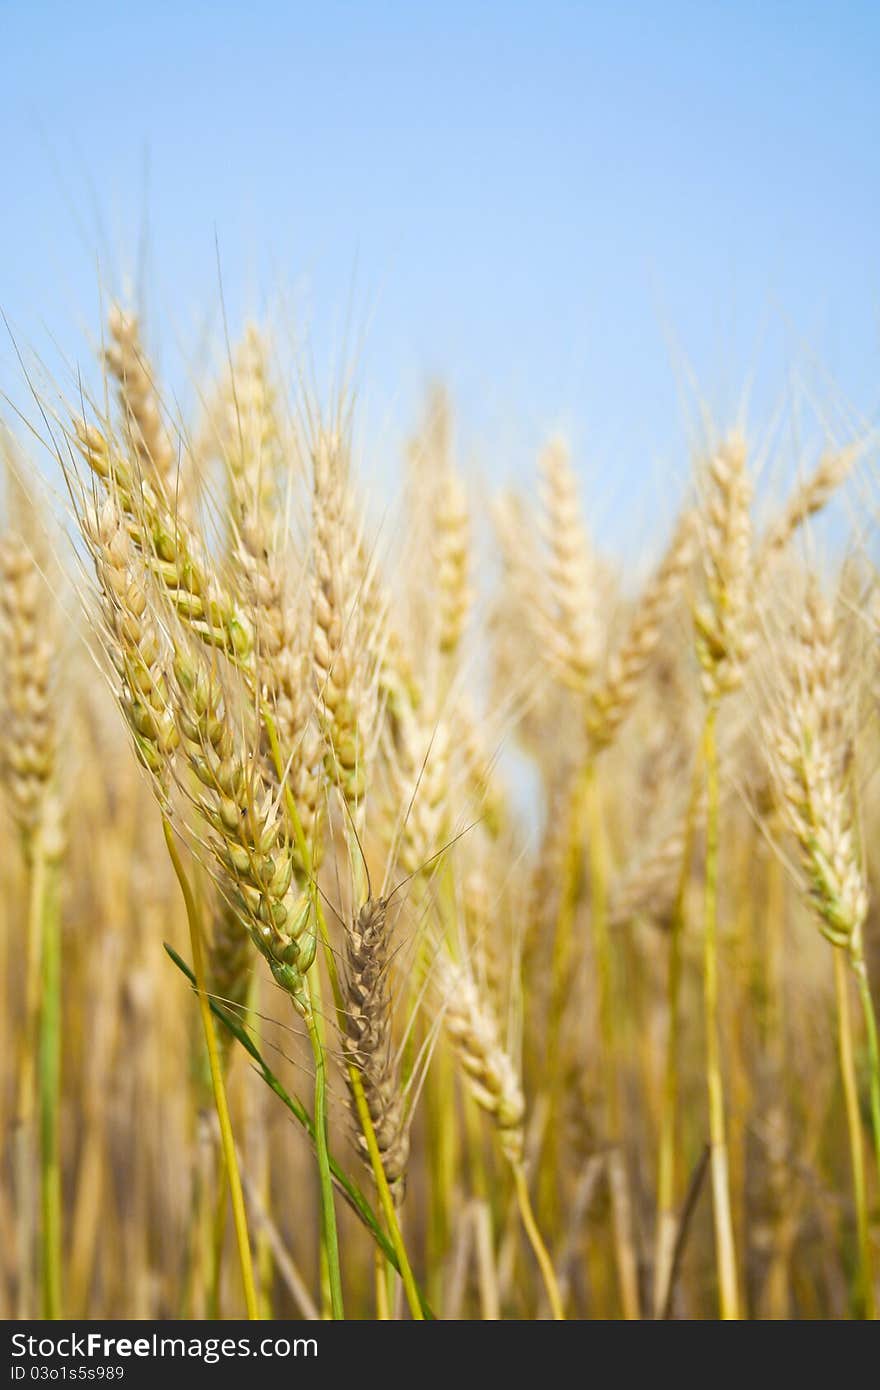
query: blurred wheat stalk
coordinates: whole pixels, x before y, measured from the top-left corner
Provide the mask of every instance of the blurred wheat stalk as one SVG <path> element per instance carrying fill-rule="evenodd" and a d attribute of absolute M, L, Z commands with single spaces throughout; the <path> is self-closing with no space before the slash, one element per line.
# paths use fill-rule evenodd
<path fill-rule="evenodd" d="M 534 498 L 508 492 L 483 508 L 456 459 L 450 401 L 436 389 L 406 456 L 400 519 L 381 534 L 356 474 L 349 404 L 326 411 L 288 391 L 268 335 L 251 324 L 188 422 L 169 409 L 134 315 L 115 305 L 109 317 L 101 397 L 45 406 L 43 439 L 67 481 L 67 506 L 49 506 L 30 457 L 4 436 L 8 495 L 0 553 L 0 749 L 4 797 L 2 876 L 0 1311 L 7 1315 L 131 1317 L 402 1317 L 874 1316 L 880 1260 L 880 1081 L 874 999 L 877 975 L 878 577 L 861 526 L 835 565 L 817 562 L 812 521 L 842 488 L 873 508 L 876 467 L 867 440 L 829 448 L 766 523 L 758 512 L 750 452 L 741 433 L 708 435 L 665 549 L 639 592 L 591 537 L 565 443 L 547 443 Z"/>

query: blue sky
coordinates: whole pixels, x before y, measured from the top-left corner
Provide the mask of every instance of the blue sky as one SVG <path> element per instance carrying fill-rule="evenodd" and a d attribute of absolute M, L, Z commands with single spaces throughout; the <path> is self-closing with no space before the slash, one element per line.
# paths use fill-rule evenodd
<path fill-rule="evenodd" d="M 746 381 L 754 378 L 751 418 L 757 433 L 786 400 L 791 438 L 823 421 L 838 434 L 875 415 L 880 382 L 878 236 L 880 7 L 870 3 L 559 3 L 351 3 L 65 4 L 0 0 L 0 126 L 4 208 L 0 220 L 0 303 L 21 343 L 40 352 L 56 372 L 62 356 L 85 358 L 98 323 L 99 287 L 144 286 L 151 334 L 174 390 L 186 390 L 185 363 L 218 316 L 217 238 L 231 326 L 273 302 L 296 338 L 307 337 L 318 363 L 353 358 L 372 445 L 392 455 L 412 419 L 426 378 L 444 376 L 458 399 L 462 452 L 494 478 L 524 475 L 545 431 L 565 425 L 609 516 L 651 506 L 685 470 L 695 397 L 688 370 L 722 423 L 736 415 Z M 20 400 L 20 370 L 6 338 L 0 345 L 0 389 Z"/>

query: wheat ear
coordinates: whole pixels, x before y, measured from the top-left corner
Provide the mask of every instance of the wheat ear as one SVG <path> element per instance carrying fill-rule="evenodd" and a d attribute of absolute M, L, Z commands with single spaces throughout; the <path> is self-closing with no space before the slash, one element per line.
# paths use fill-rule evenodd
<path fill-rule="evenodd" d="M 755 560 L 756 578 L 785 549 L 792 537 L 801 526 L 825 507 L 833 495 L 849 477 L 861 451 L 860 445 L 852 445 L 843 449 L 827 452 L 820 459 L 813 473 L 799 484 L 779 517 L 769 528 L 761 539 Z"/>
<path fill-rule="evenodd" d="M 304 977 L 314 961 L 316 942 L 309 894 L 298 887 L 294 852 L 276 788 L 267 782 L 260 757 L 244 752 L 236 736 L 237 716 L 218 672 L 209 665 L 202 649 L 177 641 L 173 659 L 175 712 L 182 750 L 201 790 L 193 795 L 196 805 L 212 830 L 211 849 L 233 888 L 233 905 L 257 949 L 265 957 L 276 980 L 290 996 L 303 1017 L 311 1013 Z"/>
<path fill-rule="evenodd" d="M 5 785 L 12 815 L 20 831 L 27 870 L 27 930 L 23 932 L 25 1027 L 18 1080 L 15 1189 L 18 1205 L 16 1228 L 23 1302 L 29 1297 L 34 1244 L 33 1159 L 31 1145 L 36 1111 L 39 1115 L 40 1230 L 42 1317 L 62 1317 L 62 1209 L 59 1118 L 61 1053 L 61 958 L 59 870 L 64 847 L 59 796 L 53 787 L 57 758 L 56 708 L 53 689 L 56 663 L 55 626 L 45 583 L 33 551 L 21 535 L 9 534 L 0 539 L 0 718 L 0 777 Z M 29 500 L 13 484 L 12 491 L 22 528 L 33 529 Z"/>
<path fill-rule="evenodd" d="M 325 767 L 355 816 L 363 815 L 363 799 L 366 791 L 369 753 L 377 718 L 375 636 L 368 628 L 373 605 L 362 603 L 364 585 L 358 529 L 352 520 L 353 505 L 348 494 L 348 456 L 340 436 L 322 433 L 313 452 L 314 503 L 313 512 L 313 666 L 317 706 L 326 749 Z"/>
<path fill-rule="evenodd" d="M 110 340 L 104 351 L 104 359 L 116 382 L 125 438 L 143 476 L 152 478 L 169 494 L 174 493 L 173 476 L 175 452 L 163 421 L 154 377 L 142 343 L 138 317 L 132 313 L 126 313 L 118 304 L 112 306 L 108 318 Z"/>
<path fill-rule="evenodd" d="M 221 648 L 237 661 L 245 661 L 252 653 L 253 641 L 250 623 L 233 596 L 222 586 L 195 535 L 164 494 L 119 451 L 101 429 L 77 419 L 74 423 L 76 446 L 124 516 L 128 536 L 144 558 L 151 573 L 164 588 L 180 618 L 206 644 Z"/>
<path fill-rule="evenodd" d="M 394 1059 L 391 1019 L 392 1004 L 389 974 L 390 948 L 386 901 L 369 897 L 345 932 L 345 962 L 342 981 L 343 988 L 344 1048 L 346 1057 L 359 1073 L 384 1171 L 396 1203 L 402 1202 L 409 1149 L 409 1129 L 402 1090 Z M 365 1167 L 371 1167 L 365 1136 L 358 1132 L 358 1142 Z M 359 1120 L 355 1114 L 356 1126 L 360 1132 Z"/>
<path fill-rule="evenodd" d="M 846 955 L 857 983 L 867 1033 L 871 1119 L 877 1170 L 880 1175 L 880 1063 L 876 1020 L 863 948 L 863 929 L 868 910 L 867 880 L 858 849 L 851 778 L 842 661 L 833 610 L 814 581 L 810 583 L 775 715 L 766 727 L 771 766 L 784 819 L 797 844 L 808 895 L 822 932 L 835 948 L 835 983 L 838 1005 L 839 1048 L 848 1116 L 864 1295 L 869 1313 L 873 1303 L 867 1206 L 859 1117 L 853 1068 L 846 980 L 839 961 Z"/>
<path fill-rule="evenodd" d="M 469 563 L 470 527 L 466 493 L 460 476 L 450 467 L 440 479 L 435 500 L 434 528 L 433 532 L 437 605 L 438 645 L 441 655 L 448 660 L 453 659 L 462 639 L 472 601 L 472 594 L 469 581 Z"/>
<path fill-rule="evenodd" d="M 56 725 L 53 695 L 54 647 L 46 615 L 48 594 L 33 553 L 22 537 L 11 533 L 0 539 L 0 640 L 3 648 L 2 679 L 0 686 L 0 766 L 12 815 L 27 842 L 39 829 L 55 767 L 56 751 Z"/>
<path fill-rule="evenodd" d="M 595 567 L 586 532 L 581 520 L 576 480 L 567 449 L 561 440 L 555 439 L 547 446 L 540 458 L 543 510 L 541 526 L 547 554 L 547 602 L 544 612 L 536 611 L 548 655 L 566 684 L 579 691 L 588 689 L 598 661 L 601 639 L 595 580 Z"/>
<path fill-rule="evenodd" d="M 610 656 L 602 683 L 590 698 L 587 723 L 595 751 L 611 743 L 633 704 L 640 682 L 659 643 L 664 620 L 675 602 L 689 570 L 695 550 L 696 515 L 687 511 L 679 522 L 664 559 L 641 595 L 629 628 L 618 649 Z"/>
<path fill-rule="evenodd" d="M 846 767 L 848 745 L 841 662 L 833 610 L 814 583 L 810 585 L 774 719 L 765 725 L 771 766 L 785 821 L 798 846 L 809 895 L 824 935 L 834 944 L 860 955 L 862 927 L 868 910 L 867 884 L 856 849 Z"/>
<path fill-rule="evenodd" d="M 749 621 L 752 485 L 748 475 L 745 441 L 736 433 L 716 449 L 704 471 L 700 523 L 706 597 L 694 607 L 694 619 L 703 693 L 710 705 L 741 683 L 744 665 L 754 643 Z"/>
<path fill-rule="evenodd" d="M 534 1217 L 523 1160 L 525 1101 L 514 1063 L 501 1043 L 496 1019 L 483 1000 L 469 967 L 465 964 L 456 964 L 442 949 L 435 961 L 435 981 L 442 1007 L 444 1024 L 471 1093 L 478 1105 L 493 1118 L 502 1150 L 511 1164 L 519 1207 L 523 1225 L 539 1265 L 555 1320 L 563 1320 L 565 1316 L 555 1271 Z"/>
<path fill-rule="evenodd" d="M 165 793 L 170 781 L 171 759 L 179 739 L 168 691 L 166 652 L 148 597 L 148 578 L 142 559 L 132 543 L 124 514 L 112 492 L 98 508 L 89 509 L 81 516 L 81 527 L 93 559 L 101 602 L 101 629 L 104 647 L 115 673 L 115 694 L 131 734 L 139 758 Z"/>

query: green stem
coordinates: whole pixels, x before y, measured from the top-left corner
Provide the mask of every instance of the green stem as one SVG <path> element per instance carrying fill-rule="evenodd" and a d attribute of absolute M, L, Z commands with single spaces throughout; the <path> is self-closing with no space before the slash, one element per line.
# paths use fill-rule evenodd
<path fill-rule="evenodd" d="M 272 1321 L 275 1260 L 270 1232 L 272 1209 L 271 1161 L 267 1127 L 264 1110 L 265 1095 L 261 1092 L 252 1097 L 253 1110 L 248 1117 L 254 1132 L 255 1166 L 255 1180 L 263 1213 L 266 1219 L 261 1221 L 256 1240 L 256 1268 L 258 1292 L 263 1319 Z M 255 972 L 248 998 L 248 1010 L 245 1026 L 252 1029 L 260 1008 L 260 995 L 263 977 L 259 972 Z"/>
<path fill-rule="evenodd" d="M 238 1020 L 223 1009 L 217 1002 L 212 1000 L 209 1004 L 214 1015 L 254 1061 L 264 1082 L 286 1107 L 312 1140 L 316 1142 L 315 1125 L 307 1110 L 297 1098 L 289 1094 L 271 1070 L 253 1040 L 245 1031 Z M 347 1175 L 331 1154 L 330 1168 L 334 1181 L 360 1220 L 368 1230 L 388 1261 L 400 1272 L 397 1252 L 385 1233 L 375 1212 L 360 1189 Z M 195 984 L 195 975 L 174 949 L 166 942 L 164 948 L 172 961 L 191 983 Z M 425 1319 L 434 1320 L 434 1314 L 426 1297 L 416 1285 L 419 1303 Z"/>
<path fill-rule="evenodd" d="M 316 1153 L 318 1166 L 323 1234 L 329 1284 L 332 1317 L 335 1321 L 344 1319 L 344 1313 L 337 1229 L 329 1151 L 325 1053 L 310 1001 L 305 1020 L 313 1053 L 315 1068 L 315 1095 L 314 1100 Z M 311 1002 L 310 981 L 307 975 L 304 981 L 307 994 Z"/>
<path fill-rule="evenodd" d="M 163 816 L 163 829 L 166 845 L 184 900 L 189 928 L 196 988 L 208 1056 L 215 1105 L 220 1132 L 223 1157 L 229 1188 L 248 1320 L 259 1320 L 260 1315 L 254 1279 L 246 1213 L 220 1057 L 208 999 L 200 914 L 177 849 L 173 830 L 167 818 Z"/>
<path fill-rule="evenodd" d="M 681 991 L 685 905 L 699 800 L 702 769 L 700 750 L 695 761 L 685 828 L 684 848 L 670 924 L 670 936 L 667 963 L 667 1031 L 659 1135 L 657 1205 L 657 1218 L 655 1238 L 654 1315 L 659 1319 L 666 1304 L 678 1225 L 676 1212 L 678 1103 L 679 1087 L 679 1055 L 681 1024 Z"/>
<path fill-rule="evenodd" d="M 353 1095 L 367 1146 L 377 1190 L 413 1319 L 423 1320 L 424 1316 L 421 1298 L 412 1272 L 377 1143 L 359 1072 L 350 1061 L 347 1068 Z M 333 997 L 340 1034 L 344 1036 L 345 1006 L 337 968 L 322 906 L 317 894 L 310 849 L 307 844 L 293 796 L 285 780 L 284 785 L 285 803 L 303 864 L 310 878 L 313 903 Z M 274 722 L 270 713 L 264 707 L 263 716 L 277 773 L 283 778 L 284 766 Z"/>
<path fill-rule="evenodd" d="M 27 874 L 28 914 L 27 918 L 24 1015 L 16 1116 L 15 1155 L 15 1191 L 18 1283 L 17 1316 L 22 1319 L 33 1315 L 35 1238 L 36 1226 L 36 1196 L 34 1188 L 35 1160 L 35 1117 L 37 1110 L 37 1076 L 41 1011 L 42 949 L 43 922 L 41 892 L 34 883 L 33 839 L 25 836 L 22 845 Z"/>
<path fill-rule="evenodd" d="M 220 1318 L 223 1263 L 223 1253 L 226 1230 L 228 1180 L 223 1155 L 219 1154 L 210 1243 L 210 1275 L 208 1291 L 207 1318 L 213 1321 Z"/>
<path fill-rule="evenodd" d="M 853 1049 L 846 964 L 840 947 L 833 950 L 838 1024 L 838 1046 L 848 1128 L 856 1215 L 859 1262 L 859 1281 L 865 1316 L 872 1320 L 876 1317 L 871 1269 L 870 1236 L 858 1096 Z"/>
<path fill-rule="evenodd" d="M 416 1321 L 424 1318 L 415 1281 L 402 1238 L 393 1199 L 384 1169 L 360 1074 L 355 1066 L 349 1064 L 349 1077 L 359 1119 L 367 1146 L 380 1203 L 398 1259 L 401 1276 L 412 1316 Z"/>
<path fill-rule="evenodd" d="M 739 1319 L 739 1298 L 729 1179 L 719 1021 L 718 992 L 717 908 L 719 840 L 719 779 L 717 749 L 717 706 L 713 704 L 708 710 L 704 728 L 703 752 L 706 771 L 707 799 L 706 856 L 704 918 L 704 986 L 706 1073 L 708 1094 L 714 1224 L 721 1318 L 725 1320 Z"/>
<path fill-rule="evenodd" d="M 607 909 L 608 853 L 600 792 L 594 762 L 590 761 L 585 771 L 591 921 L 596 965 L 600 1037 L 605 1095 L 607 1140 L 611 1146 L 608 1165 L 616 1268 L 623 1314 L 627 1320 L 639 1320 L 640 1312 L 637 1262 L 635 1257 L 628 1180 L 622 1150 L 622 1132 L 614 990 L 613 959 Z"/>
<path fill-rule="evenodd" d="M 42 843 L 42 835 L 36 837 L 31 886 L 35 912 L 39 912 L 42 923 L 42 984 L 40 1008 L 39 1083 L 41 1156 L 42 1258 L 42 1296 L 43 1318 L 53 1320 L 61 1317 L 61 1186 L 58 1119 L 60 1096 L 61 1048 L 61 979 L 58 865 L 47 860 Z"/>
<path fill-rule="evenodd" d="M 562 1064 L 562 1027 L 571 977 L 571 963 L 583 861 L 586 830 L 586 803 L 589 766 L 588 761 L 577 772 L 566 798 L 564 839 L 559 902 L 553 929 L 551 966 L 550 1003 L 547 1019 L 546 1040 L 536 1061 L 544 1080 L 548 1114 L 537 1171 L 537 1202 L 542 1220 L 549 1229 L 557 1229 L 560 1216 L 560 1197 L 555 1175 L 558 1171 L 559 1117 L 564 1101 L 565 1076 Z"/>
<path fill-rule="evenodd" d="M 551 970 L 551 1005 L 548 1021 L 545 1070 L 551 1117 L 546 1128 L 545 1143 L 547 1147 L 545 1171 L 555 1171 L 556 1117 L 563 1083 L 561 1060 L 561 1030 L 570 978 L 576 912 L 586 829 L 587 801 L 591 764 L 587 762 L 577 775 L 569 800 L 560 900 L 554 931 Z"/>
<path fill-rule="evenodd" d="M 317 1041 L 321 1055 L 325 1062 L 325 1090 L 324 1109 L 327 1110 L 326 1091 L 326 1045 L 325 1026 L 320 973 L 316 970 L 311 970 L 308 981 L 307 992 L 309 999 L 309 1011 L 314 1024 Z M 333 1310 L 329 1257 L 325 1244 L 327 1232 L 330 1228 L 322 1217 L 320 1232 L 320 1263 L 321 1313 L 323 1318 L 335 1317 Z M 316 895 L 312 893 L 312 908 L 316 911 Z M 319 1123 L 319 1112 L 316 1107 L 315 1115 L 316 1123 Z M 335 1222 L 335 1208 L 332 1216 Z"/>
<path fill-rule="evenodd" d="M 768 1173 L 768 1182 L 772 1227 L 770 1262 L 763 1293 L 761 1315 L 772 1320 L 787 1320 L 790 1315 L 790 1254 L 796 1223 L 787 1197 L 789 1173 L 785 1155 L 787 1146 L 788 1116 L 785 1085 L 786 1057 L 784 1017 L 785 999 L 785 880 L 781 857 L 771 849 L 766 870 L 764 927 L 765 941 L 764 977 L 765 989 L 761 1034 L 761 1046 L 768 1065 L 773 1100 L 767 1114 L 768 1130 L 775 1135 Z"/>
<path fill-rule="evenodd" d="M 878 1183 L 880 1183 L 880 1049 L 878 1045 L 877 1021 L 864 957 L 860 953 L 853 962 L 866 1029 L 868 1056 L 870 1105 L 873 1137 Z"/>

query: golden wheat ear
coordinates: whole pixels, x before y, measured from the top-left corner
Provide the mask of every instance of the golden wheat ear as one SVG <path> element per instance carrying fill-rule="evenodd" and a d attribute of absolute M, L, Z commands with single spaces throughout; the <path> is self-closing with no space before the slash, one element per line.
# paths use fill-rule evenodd
<path fill-rule="evenodd" d="M 151 478 L 170 496 L 176 491 L 175 480 L 176 453 L 164 421 L 154 374 L 143 347 L 138 316 L 114 304 L 108 315 L 109 341 L 104 351 L 104 362 L 115 380 L 124 436 L 143 476 Z"/>
<path fill-rule="evenodd" d="M 565 684 L 582 693 L 589 689 L 601 654 L 602 632 L 599 612 L 595 562 L 581 517 L 577 491 L 577 481 L 566 446 L 561 439 L 553 439 L 540 457 L 542 513 L 541 526 L 546 552 L 547 608 L 542 612 L 535 609 L 535 619 L 547 653 Z"/>
<path fill-rule="evenodd" d="M 597 750 L 610 744 L 631 708 L 646 670 L 660 642 L 663 624 L 683 587 L 696 551 L 697 516 L 693 511 L 686 511 L 679 521 L 668 549 L 656 573 L 648 583 L 639 599 L 629 628 L 617 650 L 610 656 L 602 682 L 592 695 L 588 709 L 587 722 L 593 746 Z"/>
<path fill-rule="evenodd" d="M 0 540 L 0 636 L 4 652 L 2 686 L 2 733 L 0 737 L 0 764 L 12 814 L 23 834 L 30 837 L 40 824 L 43 806 L 55 767 L 56 728 L 53 697 L 55 649 L 45 630 L 46 595 L 44 580 L 24 539 L 9 533 Z"/>
<path fill-rule="evenodd" d="M 784 819 L 797 845 L 807 890 L 824 934 L 836 945 L 859 948 L 859 939 L 868 908 L 867 882 L 858 851 L 847 768 L 849 741 L 842 666 L 834 612 L 814 580 L 809 583 L 801 621 L 796 628 L 774 714 L 765 727 L 770 765 Z"/>
<path fill-rule="evenodd" d="M 752 530 L 751 517 L 752 485 L 748 470 L 746 444 L 739 434 L 733 434 L 711 454 L 701 473 L 700 539 L 704 578 L 704 597 L 694 606 L 694 623 L 704 696 L 712 704 L 741 683 L 744 666 L 755 642 L 751 621 L 751 556 Z"/>

